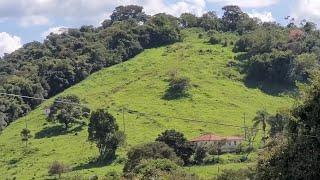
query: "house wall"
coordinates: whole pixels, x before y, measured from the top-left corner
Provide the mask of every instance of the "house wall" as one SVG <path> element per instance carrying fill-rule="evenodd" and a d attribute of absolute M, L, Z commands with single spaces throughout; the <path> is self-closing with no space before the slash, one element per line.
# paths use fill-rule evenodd
<path fill-rule="evenodd" d="M 242 143 L 242 140 L 227 140 L 225 145 L 222 146 L 221 149 L 222 152 L 232 152 L 236 151 L 236 150 L 238 146 L 238 145 Z M 198 141 L 200 142 L 196 142 L 194 143 L 198 146 L 206 147 L 211 146 L 217 146 L 219 142 L 220 141 Z"/>

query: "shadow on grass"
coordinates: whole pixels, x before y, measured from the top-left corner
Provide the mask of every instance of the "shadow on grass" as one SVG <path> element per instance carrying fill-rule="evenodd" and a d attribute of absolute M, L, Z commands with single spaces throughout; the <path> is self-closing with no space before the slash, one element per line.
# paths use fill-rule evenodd
<path fill-rule="evenodd" d="M 83 125 L 80 125 L 75 127 L 71 129 L 66 129 L 61 125 L 57 125 L 55 126 L 45 127 L 45 128 L 35 134 L 35 139 L 48 138 L 54 137 L 56 136 L 65 135 L 71 133 L 75 133 L 80 131 L 83 130 Z"/>
<path fill-rule="evenodd" d="M 247 78 L 246 80 L 245 78 L 245 83 L 246 87 L 251 88 L 258 88 L 265 93 L 274 96 L 280 96 L 284 94 L 295 95 L 297 91 L 297 87 L 293 85 L 279 84 L 264 82 L 260 82 L 253 80 Z"/>
<path fill-rule="evenodd" d="M 71 169 L 74 171 L 83 170 L 87 169 L 98 168 L 110 165 L 115 159 L 109 161 L 108 162 L 96 160 L 91 160 L 90 162 L 83 164 L 81 164 Z"/>

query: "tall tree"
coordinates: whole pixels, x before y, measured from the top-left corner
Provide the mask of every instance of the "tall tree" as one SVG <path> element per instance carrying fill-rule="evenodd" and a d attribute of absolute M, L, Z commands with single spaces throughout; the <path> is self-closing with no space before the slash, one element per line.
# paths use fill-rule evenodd
<path fill-rule="evenodd" d="M 31 136 L 31 132 L 28 128 L 24 128 L 20 133 L 21 139 L 24 143 L 25 141 L 25 146 L 27 147 L 29 139 L 29 138 L 33 137 Z"/>
<path fill-rule="evenodd" d="M 127 20 L 132 19 L 137 20 L 139 23 L 140 21 L 144 22 L 147 20 L 147 16 L 143 11 L 143 7 L 135 5 L 130 5 L 126 6 L 120 6 L 116 7 L 111 16 L 111 20 L 112 22 L 119 21 Z"/>
<path fill-rule="evenodd" d="M 161 133 L 156 140 L 157 141 L 166 143 L 169 147 L 173 148 L 178 157 L 179 157 L 183 160 L 185 164 L 188 164 L 190 158 L 193 153 L 193 149 L 191 147 L 188 143 L 186 137 L 185 139 L 184 134 L 175 130 L 166 130 L 166 131 Z"/>
<path fill-rule="evenodd" d="M 90 122 L 88 126 L 88 137 L 89 141 L 96 143 L 96 145 L 99 150 L 100 155 L 99 160 L 106 161 L 110 161 L 114 159 L 115 157 L 116 150 L 119 146 L 121 144 L 120 139 L 119 133 L 123 133 L 118 131 L 118 126 L 116 122 L 116 120 L 111 114 L 106 111 L 102 109 L 98 109 L 97 111 L 91 113 Z"/>
<path fill-rule="evenodd" d="M 253 126 L 254 127 L 256 128 L 260 126 L 258 125 L 261 125 L 263 134 L 262 141 L 264 146 L 265 145 L 266 137 L 266 130 L 267 122 L 269 115 L 269 113 L 265 110 L 260 110 L 258 111 L 257 111 L 256 115 L 253 120 L 254 123 Z"/>
<path fill-rule="evenodd" d="M 190 13 L 184 13 L 182 14 L 181 14 L 180 18 L 180 22 L 183 27 L 186 28 L 196 27 L 198 24 L 198 18 L 194 15 Z"/>
<path fill-rule="evenodd" d="M 234 31 L 236 30 L 239 23 L 243 18 L 244 14 L 239 6 L 238 6 L 233 5 L 223 6 L 222 10 L 224 10 L 224 15 L 223 13 L 222 19 L 224 26 L 225 30 L 228 31 Z"/>

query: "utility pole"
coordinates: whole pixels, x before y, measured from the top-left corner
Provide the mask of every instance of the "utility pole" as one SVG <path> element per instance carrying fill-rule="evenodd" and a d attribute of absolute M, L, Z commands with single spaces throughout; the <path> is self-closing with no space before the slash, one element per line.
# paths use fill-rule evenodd
<path fill-rule="evenodd" d="M 125 135 L 125 129 L 126 131 L 125 126 L 125 120 L 124 113 L 125 109 L 124 111 L 124 107 L 123 105 L 122 111 L 122 115 L 123 125 L 123 130 Z"/>
<path fill-rule="evenodd" d="M 246 141 L 247 139 L 247 133 L 246 120 L 246 113 L 243 114 L 244 128 L 244 137 Z"/>

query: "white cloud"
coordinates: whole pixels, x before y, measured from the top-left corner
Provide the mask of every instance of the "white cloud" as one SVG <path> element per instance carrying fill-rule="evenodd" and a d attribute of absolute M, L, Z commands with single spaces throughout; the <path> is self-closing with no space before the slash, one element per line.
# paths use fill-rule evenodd
<path fill-rule="evenodd" d="M 320 1 L 318 0 L 296 0 L 299 2 L 295 3 L 295 7 L 292 9 L 291 16 L 297 19 L 298 20 L 296 21 L 305 19 L 313 21 L 319 24 L 320 22 Z"/>
<path fill-rule="evenodd" d="M 5 32 L 0 32 L 0 56 L 3 56 L 5 52 L 6 53 L 10 53 L 21 47 L 22 47 L 21 39 L 20 37 L 11 35 Z"/>
<path fill-rule="evenodd" d="M 50 23 L 50 21 L 47 17 L 43 16 L 39 16 L 31 15 L 33 16 L 28 16 L 21 18 L 20 23 L 21 26 L 26 27 L 36 25 L 46 25 Z"/>
<path fill-rule="evenodd" d="M 182 0 L 170 3 L 168 3 L 163 0 L 119 0 L 119 4 L 129 5 L 127 4 L 135 4 L 143 6 L 146 12 L 146 13 L 151 15 L 164 12 L 173 15 L 178 16 L 182 13 L 187 12 L 192 13 L 199 16 L 203 14 L 205 12 L 206 2 L 205 0 Z"/>
<path fill-rule="evenodd" d="M 96 25 L 106 14 L 111 13 L 115 6 L 126 4 L 135 4 L 143 6 L 148 14 L 152 14 L 164 12 L 174 15 L 179 15 L 183 12 L 188 12 L 200 15 L 205 11 L 206 5 L 206 0 L 176 0 L 171 2 L 164 0 L 0 0 L 0 19 L 5 18 L 15 18 L 20 20 L 22 26 L 33 25 L 43 25 L 49 23 L 49 19 L 53 17 L 59 19 L 63 19 L 69 21 L 76 21 L 85 24 L 90 23 Z"/>
<path fill-rule="evenodd" d="M 61 34 L 68 31 L 68 28 L 63 26 L 58 26 L 60 27 L 52 27 L 47 30 L 48 31 L 43 32 L 41 36 L 43 39 L 45 38 L 52 33 L 55 34 Z"/>
<path fill-rule="evenodd" d="M 276 20 L 273 17 L 271 12 L 258 12 L 254 10 L 250 13 L 246 13 L 252 18 L 254 17 L 259 19 L 263 22 L 273 22 Z"/>
<path fill-rule="evenodd" d="M 254 8 L 267 7 L 275 4 L 280 1 L 278 0 L 207 0 L 207 2 L 218 3 L 225 5 L 237 5 L 243 8 Z"/>

